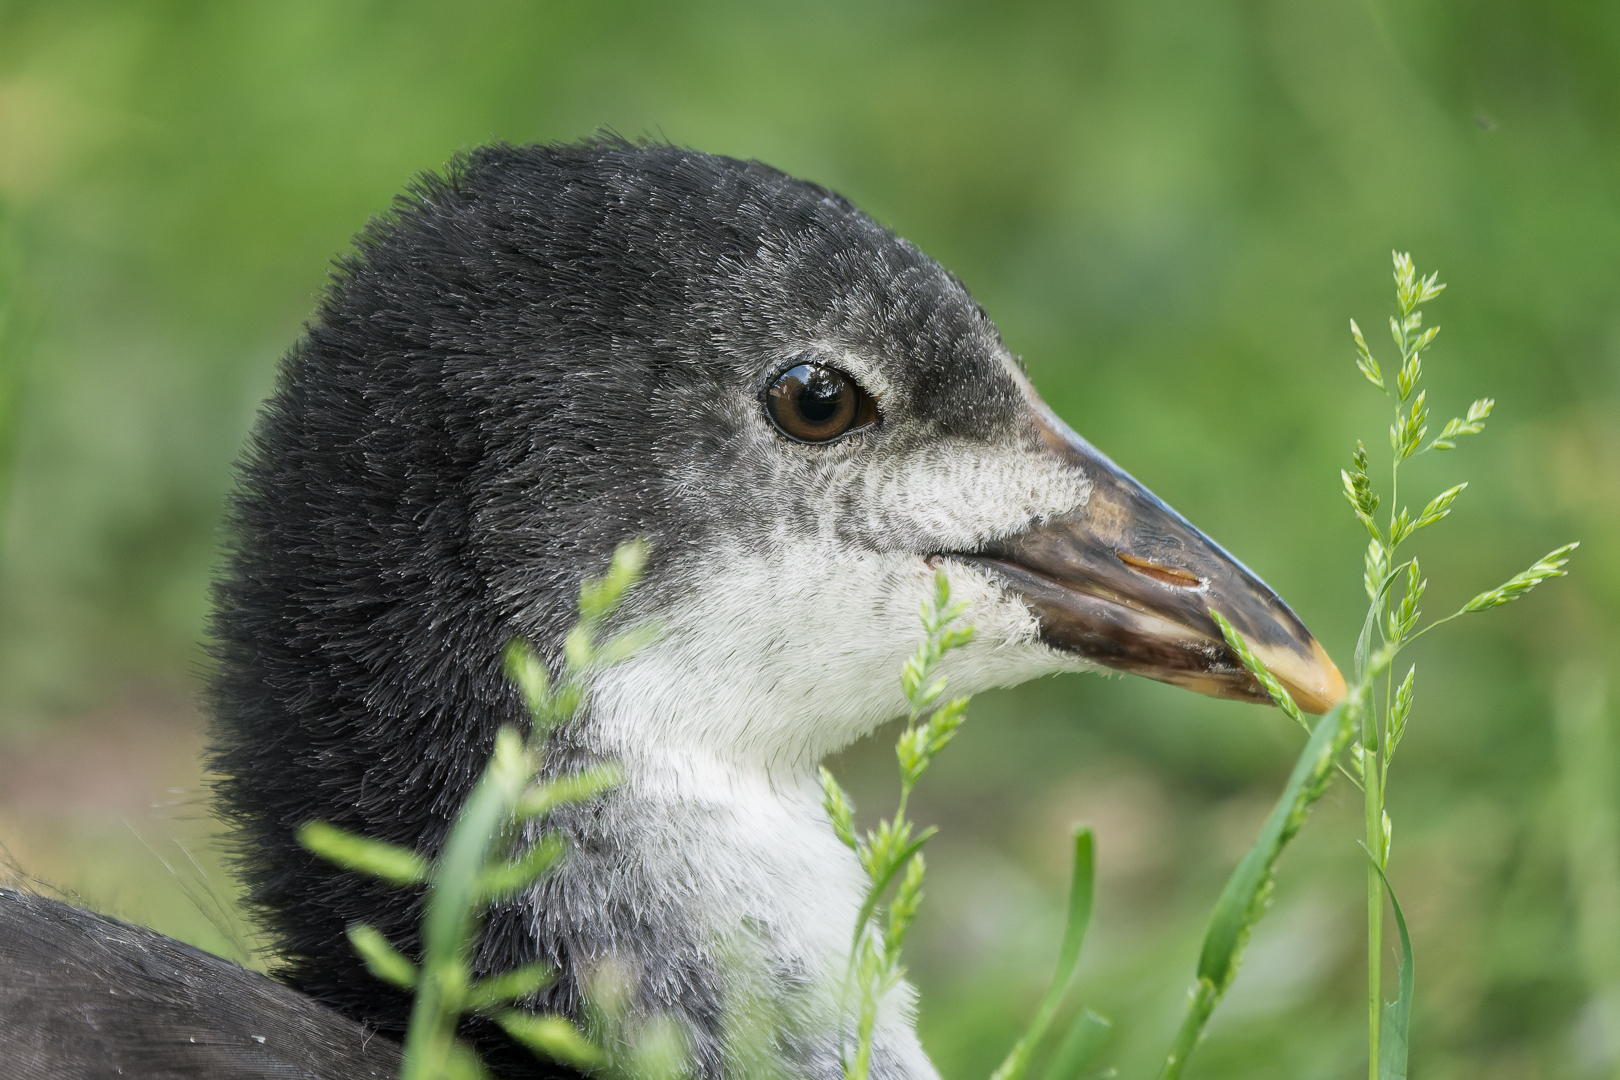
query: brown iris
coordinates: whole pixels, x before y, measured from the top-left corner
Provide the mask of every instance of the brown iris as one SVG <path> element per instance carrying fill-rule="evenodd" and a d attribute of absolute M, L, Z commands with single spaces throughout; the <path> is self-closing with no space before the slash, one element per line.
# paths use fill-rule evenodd
<path fill-rule="evenodd" d="M 766 409 L 776 427 L 789 438 L 806 443 L 825 443 L 854 430 L 872 424 L 877 418 L 875 404 L 853 379 L 837 369 L 822 364 L 801 363 L 782 372 L 767 391 Z"/>

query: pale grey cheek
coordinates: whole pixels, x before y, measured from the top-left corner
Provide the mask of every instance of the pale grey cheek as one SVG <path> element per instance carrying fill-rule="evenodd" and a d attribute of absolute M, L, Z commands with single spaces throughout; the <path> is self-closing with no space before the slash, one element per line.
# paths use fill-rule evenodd
<path fill-rule="evenodd" d="M 818 448 L 787 444 L 759 417 L 744 417 L 726 471 L 690 465 L 671 469 L 671 486 L 693 520 L 702 520 L 710 547 L 728 544 L 764 552 L 783 543 L 814 539 L 859 550 L 922 553 L 943 550 L 967 550 L 1026 528 L 1033 522 L 1084 508 L 1091 484 L 1082 474 L 1049 455 L 1018 444 L 931 439 L 926 447 L 899 452 L 890 444 L 855 441 Z"/>
<path fill-rule="evenodd" d="M 1017 532 L 1037 521 L 1084 508 L 1091 488 L 1085 476 L 1048 456 L 1018 447 L 948 443 L 894 459 L 884 460 L 838 479 L 834 497 L 825 497 L 820 512 L 838 523 L 838 531 L 846 538 L 913 551 L 969 551 L 990 540 Z"/>

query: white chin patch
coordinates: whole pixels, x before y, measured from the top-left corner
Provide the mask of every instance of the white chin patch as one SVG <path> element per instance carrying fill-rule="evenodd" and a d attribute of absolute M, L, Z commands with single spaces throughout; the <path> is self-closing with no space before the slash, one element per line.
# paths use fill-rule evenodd
<path fill-rule="evenodd" d="M 660 615 L 665 637 L 629 661 L 604 673 L 593 689 L 593 736 L 602 740 L 599 750 L 646 764 L 698 756 L 776 768 L 801 769 L 874 729 L 907 708 L 898 680 L 902 664 L 924 638 L 919 611 L 933 593 L 933 572 L 919 555 L 851 552 L 841 557 L 825 543 L 812 540 L 773 551 L 769 557 L 717 551 L 682 603 Z M 979 568 L 947 560 L 942 564 L 952 583 L 953 598 L 971 604 L 963 619 L 977 629 L 975 641 L 949 656 L 945 669 L 952 694 L 967 694 L 1065 670 L 1084 670 L 1092 666 L 1040 644 L 1036 620 L 1025 605 Z"/>

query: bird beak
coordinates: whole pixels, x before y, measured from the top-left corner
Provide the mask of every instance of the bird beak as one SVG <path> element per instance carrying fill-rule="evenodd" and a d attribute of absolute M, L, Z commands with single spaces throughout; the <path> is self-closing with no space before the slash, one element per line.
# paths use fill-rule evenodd
<path fill-rule="evenodd" d="M 1084 508 L 993 543 L 963 558 L 998 573 L 1022 596 L 1039 620 L 1041 638 L 1049 645 L 1106 666 L 1215 696 L 1263 702 L 1270 698 L 1226 644 L 1208 610 L 1218 610 L 1243 635 L 1252 650 L 1306 712 L 1324 713 L 1340 701 L 1347 690 L 1342 676 L 1319 643 L 1281 599 L 1245 567 L 1064 424 L 1038 399 L 1032 402 L 1040 435 L 1048 449 L 1091 480 L 1092 490 Z"/>

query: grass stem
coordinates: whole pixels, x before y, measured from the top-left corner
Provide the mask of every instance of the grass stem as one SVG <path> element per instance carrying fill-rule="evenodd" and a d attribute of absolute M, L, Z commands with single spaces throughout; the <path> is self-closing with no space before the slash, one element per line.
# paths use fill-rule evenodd
<path fill-rule="evenodd" d="M 1381 970 L 1383 900 L 1383 884 L 1375 862 L 1367 867 L 1367 941 L 1368 1057 L 1369 1080 L 1378 1080 L 1379 1040 L 1382 1001 L 1381 994 L 1382 977 Z M 1364 759 L 1371 767 L 1363 767 L 1365 824 L 1369 853 L 1383 851 L 1382 839 L 1383 791 L 1375 754 L 1368 752 Z M 1364 727 L 1370 726 L 1375 718 L 1373 709 L 1368 711 Z M 1378 856 L 1370 854 L 1370 858 L 1376 860 Z"/>

